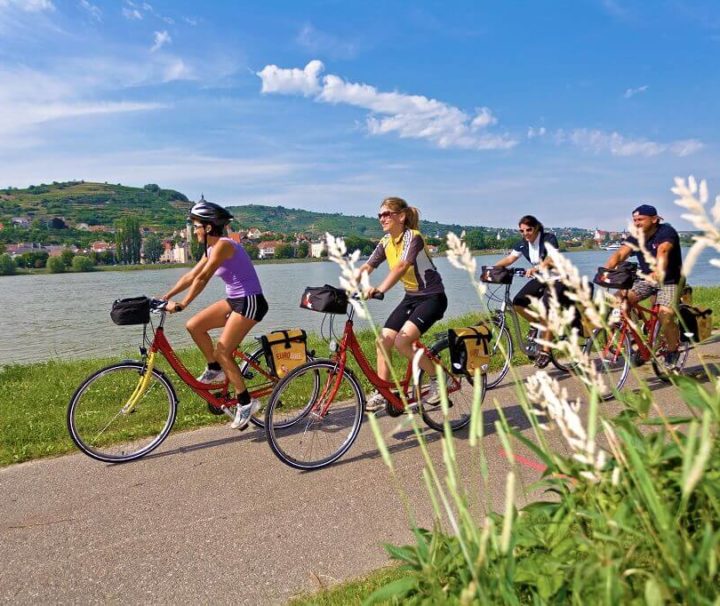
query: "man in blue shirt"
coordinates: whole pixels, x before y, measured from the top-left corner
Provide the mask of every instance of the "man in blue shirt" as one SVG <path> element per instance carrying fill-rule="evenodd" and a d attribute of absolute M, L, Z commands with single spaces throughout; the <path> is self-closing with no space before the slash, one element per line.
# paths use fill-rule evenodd
<path fill-rule="evenodd" d="M 677 288 L 681 278 L 682 260 L 678 232 L 670 225 L 662 223 L 654 206 L 642 204 L 632 212 L 634 226 L 644 236 L 643 251 L 637 238 L 633 236 L 626 239 L 620 249 L 614 253 L 606 263 L 607 269 L 613 269 L 632 255 L 636 257 L 641 271 L 645 276 L 636 279 L 631 289 L 626 293 L 629 301 L 635 303 L 657 293 L 656 303 L 660 305 L 659 317 L 668 350 L 666 361 L 670 366 L 677 361 L 680 335 L 673 308 L 676 298 Z M 646 255 L 651 256 L 655 261 L 652 266 Z"/>

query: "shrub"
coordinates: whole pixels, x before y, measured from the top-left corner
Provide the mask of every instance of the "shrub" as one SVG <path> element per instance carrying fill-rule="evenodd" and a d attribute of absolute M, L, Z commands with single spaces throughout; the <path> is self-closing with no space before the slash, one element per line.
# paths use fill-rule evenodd
<path fill-rule="evenodd" d="M 17 267 L 15 262 L 9 254 L 5 253 L 0 256 L 0 275 L 11 275 L 15 273 Z"/>
<path fill-rule="evenodd" d="M 50 257 L 47 263 L 47 267 L 50 273 L 62 273 L 66 270 L 66 266 L 61 257 Z"/>
<path fill-rule="evenodd" d="M 94 267 L 92 260 L 86 256 L 78 255 L 73 258 L 72 262 L 72 266 L 73 270 L 78 272 L 82 272 L 93 271 Z"/>

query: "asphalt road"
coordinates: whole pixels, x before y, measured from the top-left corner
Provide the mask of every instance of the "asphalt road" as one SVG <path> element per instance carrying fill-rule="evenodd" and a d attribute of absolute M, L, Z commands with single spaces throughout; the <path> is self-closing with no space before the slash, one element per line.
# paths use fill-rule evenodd
<path fill-rule="evenodd" d="M 292 595 L 362 575 L 389 562 L 382 543 L 411 543 L 409 515 L 421 526 L 431 526 L 432 515 L 422 476 L 423 463 L 417 441 L 401 419 L 380 418 L 397 469 L 393 478 L 379 456 L 370 427 L 363 427 L 359 438 L 343 459 L 327 469 L 305 473 L 289 468 L 273 456 L 261 431 L 253 428 L 241 433 L 222 425 L 170 436 L 159 449 L 139 462 L 116 466 L 100 463 L 78 454 L 12 466 L 0 470 L 0 603 L 189 603 L 282 604 Z M 478 519 L 488 507 L 502 511 L 508 463 L 493 425 L 499 416 L 492 403 L 496 400 L 514 425 L 532 435 L 512 385 L 507 382 L 500 389 L 489 391 L 484 403 L 485 451 L 493 480 L 484 488 L 465 430 L 457 436 L 457 455 L 463 479 L 470 492 Z M 518 447 L 520 459 L 517 504 L 521 505 L 531 496 L 525 491 L 541 474 L 531 454 Z M 682 409 L 673 389 L 652 378 L 651 369 L 641 369 L 666 412 Z M 436 431 L 426 430 L 431 454 L 442 471 L 441 441 Z M 717 364 L 720 359 L 720 343 L 714 342 L 701 348 L 706 361 Z M 548 434 L 554 449 L 567 450 L 557 431 Z M 697 356 L 691 353 L 690 370 L 698 373 Z M 563 379 L 563 383 L 573 392 L 575 379 Z M 610 414 L 618 405 L 611 402 L 603 406 Z"/>

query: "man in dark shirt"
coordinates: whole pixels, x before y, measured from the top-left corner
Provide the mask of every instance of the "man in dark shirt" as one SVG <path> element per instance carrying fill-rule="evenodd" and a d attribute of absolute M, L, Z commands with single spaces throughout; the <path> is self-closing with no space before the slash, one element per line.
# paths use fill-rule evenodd
<path fill-rule="evenodd" d="M 628 300 L 633 304 L 657 293 L 656 303 L 660 305 L 659 316 L 668 349 L 668 364 L 675 363 L 679 342 L 679 331 L 672 307 L 675 301 L 678 284 L 681 278 L 682 260 L 678 233 L 670 225 L 661 223 L 655 207 L 643 203 L 632 212 L 634 226 L 645 237 L 642 246 L 636 237 L 632 236 L 625 240 L 621 248 L 612 255 L 606 264 L 607 269 L 612 269 L 632 255 L 636 257 L 644 277 L 636 279 L 632 287 L 627 293 Z M 654 270 L 646 254 L 655 259 Z"/>

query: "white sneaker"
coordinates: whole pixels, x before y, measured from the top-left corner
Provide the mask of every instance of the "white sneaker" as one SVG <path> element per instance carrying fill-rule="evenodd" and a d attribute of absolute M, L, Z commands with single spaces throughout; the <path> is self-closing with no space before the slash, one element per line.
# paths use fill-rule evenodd
<path fill-rule="evenodd" d="M 383 395 L 376 391 L 367 399 L 366 405 L 366 412 L 374 412 L 385 409 L 387 401 Z"/>
<path fill-rule="evenodd" d="M 246 405 L 238 405 L 236 408 L 235 418 L 229 426 L 234 429 L 244 430 L 247 426 L 252 415 L 260 409 L 262 403 L 257 399 L 252 399 L 250 403 Z"/>
<path fill-rule="evenodd" d="M 223 370 L 214 370 L 206 368 L 202 374 L 196 378 L 196 380 L 205 383 L 224 383 L 226 380 L 226 376 Z"/>
<path fill-rule="evenodd" d="M 430 379 L 424 401 L 426 404 L 436 405 L 440 403 L 440 396 L 438 383 L 436 376 Z"/>

